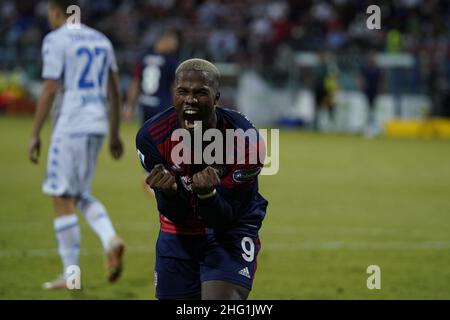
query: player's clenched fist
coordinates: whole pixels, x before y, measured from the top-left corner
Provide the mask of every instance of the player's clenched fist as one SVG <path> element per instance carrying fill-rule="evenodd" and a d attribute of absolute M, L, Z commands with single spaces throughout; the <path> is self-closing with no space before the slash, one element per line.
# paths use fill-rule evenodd
<path fill-rule="evenodd" d="M 174 194 L 176 192 L 177 188 L 175 177 L 171 175 L 169 171 L 165 168 L 163 164 L 157 164 L 151 171 L 148 177 L 146 178 L 146 182 L 150 187 L 154 189 L 163 191 L 165 194 L 170 195 Z"/>
<path fill-rule="evenodd" d="M 194 192 L 201 196 L 208 195 L 213 195 L 216 186 L 220 183 L 220 179 L 215 169 L 211 167 L 206 167 L 203 171 L 196 173 L 193 177 L 192 188 Z"/>

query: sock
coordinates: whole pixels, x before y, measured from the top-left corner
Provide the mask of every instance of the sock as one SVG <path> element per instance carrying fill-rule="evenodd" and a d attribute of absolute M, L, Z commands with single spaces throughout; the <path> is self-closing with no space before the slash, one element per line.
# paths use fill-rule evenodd
<path fill-rule="evenodd" d="M 102 203 L 97 200 L 95 200 L 80 206 L 80 210 L 83 214 L 86 220 L 90 227 L 94 230 L 101 240 L 103 248 L 106 250 L 108 249 L 109 240 L 116 235 L 114 228 L 106 210 Z"/>
<path fill-rule="evenodd" d="M 73 213 L 68 215 L 61 216 L 54 219 L 54 228 L 56 236 L 58 248 L 59 253 L 62 260 L 64 270 L 63 273 L 65 275 L 68 267 L 72 265 L 77 265 L 77 267 L 79 263 L 80 237 L 80 228 L 79 228 L 77 215 Z"/>

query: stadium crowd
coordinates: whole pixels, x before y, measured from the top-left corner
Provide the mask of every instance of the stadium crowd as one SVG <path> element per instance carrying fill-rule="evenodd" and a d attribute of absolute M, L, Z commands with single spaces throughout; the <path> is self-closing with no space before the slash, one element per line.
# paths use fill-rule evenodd
<path fill-rule="evenodd" d="M 450 3 L 445 0 L 432 0 L 428 1 L 410 0 L 376 1 L 381 9 L 381 30 L 370 30 L 366 27 L 367 9 L 374 1 L 346 0 L 320 1 L 270 0 L 114 0 L 90 1 L 82 0 L 82 21 L 104 32 L 114 43 L 122 75 L 131 73 L 137 57 L 146 48 L 152 45 L 160 32 L 169 29 L 178 32 L 181 42 L 179 53 L 180 60 L 196 56 L 218 62 L 233 62 L 246 67 L 251 67 L 261 70 L 268 66 L 277 68 L 290 65 L 290 61 L 282 58 L 286 48 L 296 51 L 314 51 L 325 47 L 337 54 L 358 55 L 370 49 L 387 52 L 407 52 L 415 55 L 417 81 L 426 84 L 417 88 L 431 95 L 436 92 L 450 91 Z M 12 70 L 20 66 L 32 78 L 38 78 L 40 69 L 40 46 L 42 39 L 49 30 L 46 18 L 46 0 L 11 1 L 1 0 L 0 5 L 0 70 Z"/>

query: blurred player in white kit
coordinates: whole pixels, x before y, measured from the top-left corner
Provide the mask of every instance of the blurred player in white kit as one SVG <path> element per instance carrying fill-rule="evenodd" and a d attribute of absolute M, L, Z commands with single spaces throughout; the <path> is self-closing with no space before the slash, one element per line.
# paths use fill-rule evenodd
<path fill-rule="evenodd" d="M 100 238 L 107 260 L 107 277 L 110 282 L 116 281 L 122 273 L 122 259 L 125 247 L 123 241 L 117 235 L 104 205 L 91 195 L 91 184 L 94 174 L 98 155 L 109 125 L 110 140 L 108 145 L 113 159 L 119 159 L 124 151 L 119 135 L 119 114 L 120 96 L 118 70 L 112 44 L 105 35 L 80 23 L 70 23 L 67 7 L 78 4 L 76 0 L 48 0 L 48 20 L 53 30 L 44 38 L 42 48 L 43 65 L 42 76 L 44 81 L 41 95 L 38 101 L 28 153 L 31 161 L 37 164 L 41 148 L 40 132 L 57 94 L 58 90 L 62 90 L 62 100 L 53 123 L 53 130 L 48 155 L 46 176 L 42 189 L 44 193 L 52 196 L 55 214 L 54 225 L 59 254 L 63 265 L 63 274 L 52 281 L 44 283 L 44 289 L 66 289 L 67 267 L 79 264 L 80 230 L 76 213 L 76 207 L 82 213 L 89 225 Z M 110 108 L 108 112 L 108 101 Z"/>

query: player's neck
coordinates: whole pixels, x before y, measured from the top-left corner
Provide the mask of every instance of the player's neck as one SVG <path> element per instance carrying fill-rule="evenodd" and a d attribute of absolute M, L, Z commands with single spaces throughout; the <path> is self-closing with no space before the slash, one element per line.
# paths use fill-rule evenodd
<path fill-rule="evenodd" d="M 67 23 L 67 19 L 62 19 L 58 21 L 54 24 L 53 28 L 54 27 L 53 29 L 55 30 L 58 29 L 63 26 Z"/>

